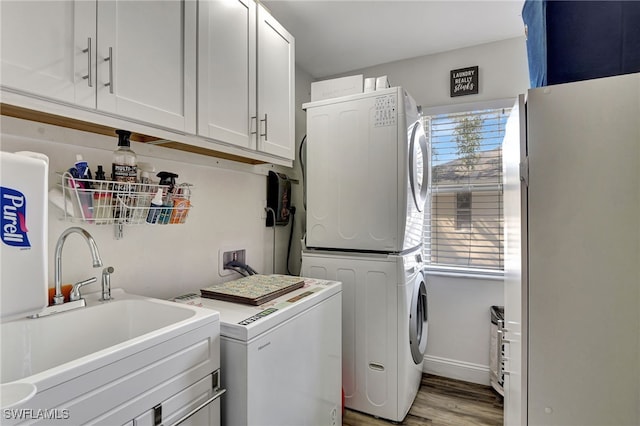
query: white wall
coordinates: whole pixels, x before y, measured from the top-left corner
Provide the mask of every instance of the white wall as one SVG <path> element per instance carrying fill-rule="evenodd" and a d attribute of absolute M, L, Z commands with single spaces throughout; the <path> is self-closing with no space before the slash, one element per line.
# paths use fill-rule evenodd
<path fill-rule="evenodd" d="M 511 39 L 430 55 L 389 63 L 351 72 L 343 75 L 364 74 L 365 78 L 387 75 L 392 86 L 404 86 L 422 108 L 509 98 L 514 98 L 519 94 L 524 93 L 529 86 L 525 39 L 523 36 Z M 479 69 L 479 94 L 450 98 L 449 86 L 450 70 L 478 65 Z"/>
<path fill-rule="evenodd" d="M 302 104 L 310 101 L 310 86 L 313 79 L 311 75 L 299 68 L 296 68 L 296 82 L 295 93 L 296 97 L 295 106 L 296 138 L 296 160 L 292 171 L 292 175 L 296 179 L 292 185 L 292 205 L 296 207 L 296 213 L 294 221 L 294 233 L 292 241 L 291 257 L 289 263 L 291 274 L 299 274 L 301 263 L 301 241 L 306 225 L 306 213 L 303 201 L 303 187 L 304 183 L 299 156 L 301 142 L 306 134 L 306 113 L 302 108 Z"/>
<path fill-rule="evenodd" d="M 512 98 L 526 91 L 529 84 L 525 41 L 522 37 L 370 67 L 341 75 L 363 74 L 367 77 L 388 76 L 391 85 L 405 87 L 418 104 L 426 108 Z M 429 335 L 424 367 L 424 371 L 439 375 L 478 383 L 489 384 L 490 305 L 504 305 L 502 281 L 482 279 L 428 275 L 429 313 Z M 479 94 L 452 98 L 449 95 L 449 70 L 479 65 Z"/>
<path fill-rule="evenodd" d="M 489 385 L 490 318 L 490 306 L 504 304 L 502 280 L 446 276 L 427 274 L 427 283 L 429 318 L 429 328 L 427 348 L 423 370 L 436 375 Z"/>

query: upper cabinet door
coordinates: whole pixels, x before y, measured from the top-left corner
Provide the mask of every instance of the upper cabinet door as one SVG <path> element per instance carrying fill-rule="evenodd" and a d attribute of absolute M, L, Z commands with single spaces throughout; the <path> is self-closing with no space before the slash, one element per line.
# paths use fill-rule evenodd
<path fill-rule="evenodd" d="M 256 148 L 255 132 L 256 126 L 256 53 L 255 47 L 256 5 L 253 0 L 202 0 L 199 3 L 198 60 L 198 134 L 210 138 L 238 146 L 252 149 Z"/>
<path fill-rule="evenodd" d="M 295 72 L 294 68 L 295 52 L 294 39 L 262 6 L 258 5 L 258 100 L 258 149 L 267 153 L 293 160 L 295 156 L 294 129 L 294 86 Z"/>
<path fill-rule="evenodd" d="M 97 106 L 99 110 L 164 127 L 189 133 L 195 133 L 196 109 L 196 2 L 188 0 L 118 1 L 100 1 L 98 5 L 97 91 Z"/>
<path fill-rule="evenodd" d="M 96 25 L 95 20 L 96 6 L 95 2 L 83 1 L 4 1 L 0 2 L 1 14 L 1 85 L 5 88 L 9 88 L 55 100 L 80 105 L 91 108 L 95 108 L 95 73 L 89 73 L 95 56 Z"/>

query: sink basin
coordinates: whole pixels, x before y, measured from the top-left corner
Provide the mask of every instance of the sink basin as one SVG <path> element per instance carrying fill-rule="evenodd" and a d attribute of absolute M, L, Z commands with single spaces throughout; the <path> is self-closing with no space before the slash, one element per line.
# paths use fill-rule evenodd
<path fill-rule="evenodd" d="M 3 348 L 10 347 L 10 351 L 3 351 L 1 362 L 1 383 L 19 380 L 114 346 L 120 345 L 133 339 L 188 319 L 196 314 L 192 309 L 184 309 L 183 305 L 153 299 L 137 298 L 114 299 L 108 302 L 36 319 L 27 318 L 2 324 L 0 336 Z"/>
<path fill-rule="evenodd" d="M 0 405 L 4 410 L 20 404 L 30 399 L 38 391 L 35 385 L 31 383 L 12 382 L 10 383 L 0 385 Z"/>
<path fill-rule="evenodd" d="M 74 424 L 128 424 L 141 413 L 148 411 L 180 390 L 210 375 L 220 367 L 219 346 L 219 314 L 215 311 L 194 306 L 128 294 L 120 289 L 112 289 L 113 300 L 100 302 L 100 292 L 84 296 L 88 306 L 36 318 L 24 318 L 3 322 L 0 326 L 1 355 L 0 360 L 0 405 L 3 411 L 3 425 L 11 426 L 24 423 L 32 415 L 72 420 Z"/>
<path fill-rule="evenodd" d="M 51 387 L 103 365 L 125 357 L 180 335 L 194 328 L 219 318 L 216 312 L 192 306 L 129 294 L 120 289 L 112 289 L 113 300 L 105 302 L 99 301 L 100 293 L 89 294 L 85 298 L 87 302 L 86 307 L 33 319 L 27 318 L 6 322 L 0 325 L 1 356 L 0 373 L 2 385 L 17 382 L 36 385 L 39 391 Z"/>

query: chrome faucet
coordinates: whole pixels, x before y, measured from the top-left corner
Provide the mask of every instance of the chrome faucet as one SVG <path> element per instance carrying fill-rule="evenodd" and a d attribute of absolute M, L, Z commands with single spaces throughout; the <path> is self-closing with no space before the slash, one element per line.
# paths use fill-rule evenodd
<path fill-rule="evenodd" d="M 76 233 L 83 237 L 87 243 L 89 247 L 93 261 L 93 267 L 97 268 L 102 266 L 102 261 L 95 241 L 89 232 L 79 227 L 72 227 L 65 230 L 60 236 L 56 244 L 54 257 L 55 265 L 54 275 L 55 285 L 54 305 L 59 305 L 64 303 L 64 297 L 61 288 L 62 266 L 62 250 L 67 237 L 72 233 Z M 81 285 L 77 287 L 78 296 L 79 298 L 79 288 Z"/>

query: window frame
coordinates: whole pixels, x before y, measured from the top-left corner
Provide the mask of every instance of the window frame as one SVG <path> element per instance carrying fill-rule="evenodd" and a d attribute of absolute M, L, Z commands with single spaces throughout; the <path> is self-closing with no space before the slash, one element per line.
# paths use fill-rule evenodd
<path fill-rule="evenodd" d="M 431 116 L 436 115 L 461 113 L 479 110 L 513 108 L 513 107 L 518 98 L 514 97 L 484 101 L 427 107 L 422 107 L 422 116 Z M 463 267 L 450 265 L 433 264 L 425 263 L 425 272 L 430 275 L 494 280 L 496 279 L 501 280 L 504 276 L 504 264 L 502 270 Z M 431 217 L 431 205 L 425 207 L 425 211 L 429 210 L 429 217 Z M 433 194 L 427 198 L 427 203 L 431 203 Z M 498 186 L 501 188 L 505 182 L 501 182 Z M 466 232 L 467 228 L 459 231 Z M 458 201 L 456 196 L 454 202 Z M 468 189 L 462 189 L 463 192 Z M 503 242 L 503 251 L 504 249 L 504 240 Z M 456 230 L 458 228 L 456 223 Z"/>

